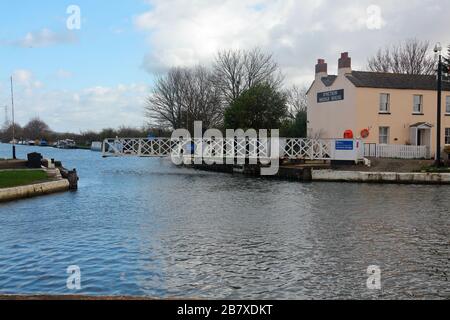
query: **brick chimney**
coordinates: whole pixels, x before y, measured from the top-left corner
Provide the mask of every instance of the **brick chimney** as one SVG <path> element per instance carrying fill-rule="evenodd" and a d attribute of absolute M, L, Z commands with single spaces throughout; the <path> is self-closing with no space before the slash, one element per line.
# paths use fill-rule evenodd
<path fill-rule="evenodd" d="M 351 63 L 351 59 L 348 52 L 345 52 L 341 54 L 341 57 L 338 62 L 338 75 L 351 73 L 352 71 Z"/>
<path fill-rule="evenodd" d="M 318 59 L 318 62 L 315 68 L 316 72 L 316 79 L 320 79 L 323 77 L 327 77 L 328 75 L 327 68 L 327 64 L 324 59 Z"/>

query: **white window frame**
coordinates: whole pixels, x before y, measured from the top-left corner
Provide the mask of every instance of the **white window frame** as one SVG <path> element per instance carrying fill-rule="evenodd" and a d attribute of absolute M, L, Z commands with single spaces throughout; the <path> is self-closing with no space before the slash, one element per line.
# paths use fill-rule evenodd
<path fill-rule="evenodd" d="M 390 127 L 379 127 L 379 144 L 382 145 L 388 145 L 390 141 Z M 385 128 L 386 129 L 386 133 L 382 132 Z M 386 142 L 383 141 L 385 140 Z"/>
<path fill-rule="evenodd" d="M 446 145 L 450 145 L 450 128 L 445 128 L 445 138 L 444 140 Z"/>
<path fill-rule="evenodd" d="M 413 114 L 423 114 L 423 95 L 414 95 L 413 98 Z M 417 104 L 416 98 L 419 98 L 419 100 Z"/>
<path fill-rule="evenodd" d="M 390 113 L 390 94 L 388 93 L 382 93 L 380 94 L 379 107 L 379 113 L 383 113 L 387 114 Z M 383 97 L 386 97 L 386 102 L 383 102 Z"/>
<path fill-rule="evenodd" d="M 450 115 L 450 96 L 446 96 L 446 114 L 449 115 Z"/>

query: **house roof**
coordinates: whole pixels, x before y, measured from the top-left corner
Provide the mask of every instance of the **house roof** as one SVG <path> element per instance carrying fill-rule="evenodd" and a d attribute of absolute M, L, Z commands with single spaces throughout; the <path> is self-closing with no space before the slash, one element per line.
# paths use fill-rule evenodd
<path fill-rule="evenodd" d="M 430 90 L 436 90 L 436 76 L 432 75 L 414 75 L 402 74 L 386 73 L 372 72 L 352 71 L 352 73 L 345 76 L 357 87 L 377 88 L 396 89 Z M 450 83 L 446 82 L 443 82 L 443 91 L 450 91 Z"/>
<path fill-rule="evenodd" d="M 338 78 L 337 77 L 336 75 L 329 75 L 326 77 L 322 77 L 321 79 L 325 86 L 329 87 L 329 86 L 333 85 L 334 81 Z"/>
<path fill-rule="evenodd" d="M 327 87 L 332 86 L 336 79 L 337 79 L 337 75 L 329 75 L 326 77 L 322 77 L 321 80 L 323 84 Z M 309 94 L 310 91 L 314 85 L 315 81 L 316 80 L 314 80 L 309 88 L 306 93 L 307 94 Z"/>
<path fill-rule="evenodd" d="M 409 127 L 414 128 L 427 127 L 432 128 L 433 126 L 432 124 L 425 122 L 419 122 L 417 123 L 412 125 Z"/>

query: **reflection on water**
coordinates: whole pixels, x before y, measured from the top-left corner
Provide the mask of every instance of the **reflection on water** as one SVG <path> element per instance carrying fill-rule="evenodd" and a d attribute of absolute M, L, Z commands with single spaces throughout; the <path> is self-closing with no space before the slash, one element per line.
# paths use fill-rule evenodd
<path fill-rule="evenodd" d="M 99 295 L 141 295 L 163 297 L 290 299 L 383 298 L 450 298 L 449 274 L 450 188 L 446 186 L 409 186 L 319 183 L 305 184 L 249 178 L 175 168 L 166 159 L 102 158 L 99 153 L 18 146 L 19 157 L 37 149 L 46 156 L 62 160 L 67 168 L 77 168 L 80 176 L 79 191 L 19 201 L 0 205 L 0 293 L 33 294 L 39 293 L 68 294 L 66 269 L 70 265 L 79 265 L 82 273 L 82 294 Z M 368 265 L 379 265 L 382 270 L 383 291 L 375 292 L 366 289 Z M 0 158 L 9 155 L 10 146 L 0 144 Z"/>

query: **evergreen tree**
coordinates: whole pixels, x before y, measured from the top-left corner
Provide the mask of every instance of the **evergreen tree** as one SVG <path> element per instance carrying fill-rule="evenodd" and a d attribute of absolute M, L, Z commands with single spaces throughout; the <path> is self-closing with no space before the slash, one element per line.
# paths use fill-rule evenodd
<path fill-rule="evenodd" d="M 262 84 L 256 85 L 245 91 L 226 109 L 224 120 L 225 128 L 230 129 L 242 129 L 244 130 L 253 129 L 257 130 L 262 129 L 272 130 L 271 129 L 280 129 L 283 120 L 287 118 L 288 114 L 285 95 L 266 83 Z"/>
<path fill-rule="evenodd" d="M 448 54 L 444 55 L 443 59 L 444 67 L 444 73 L 448 73 L 450 69 L 450 44 L 447 49 L 447 53 Z"/>

